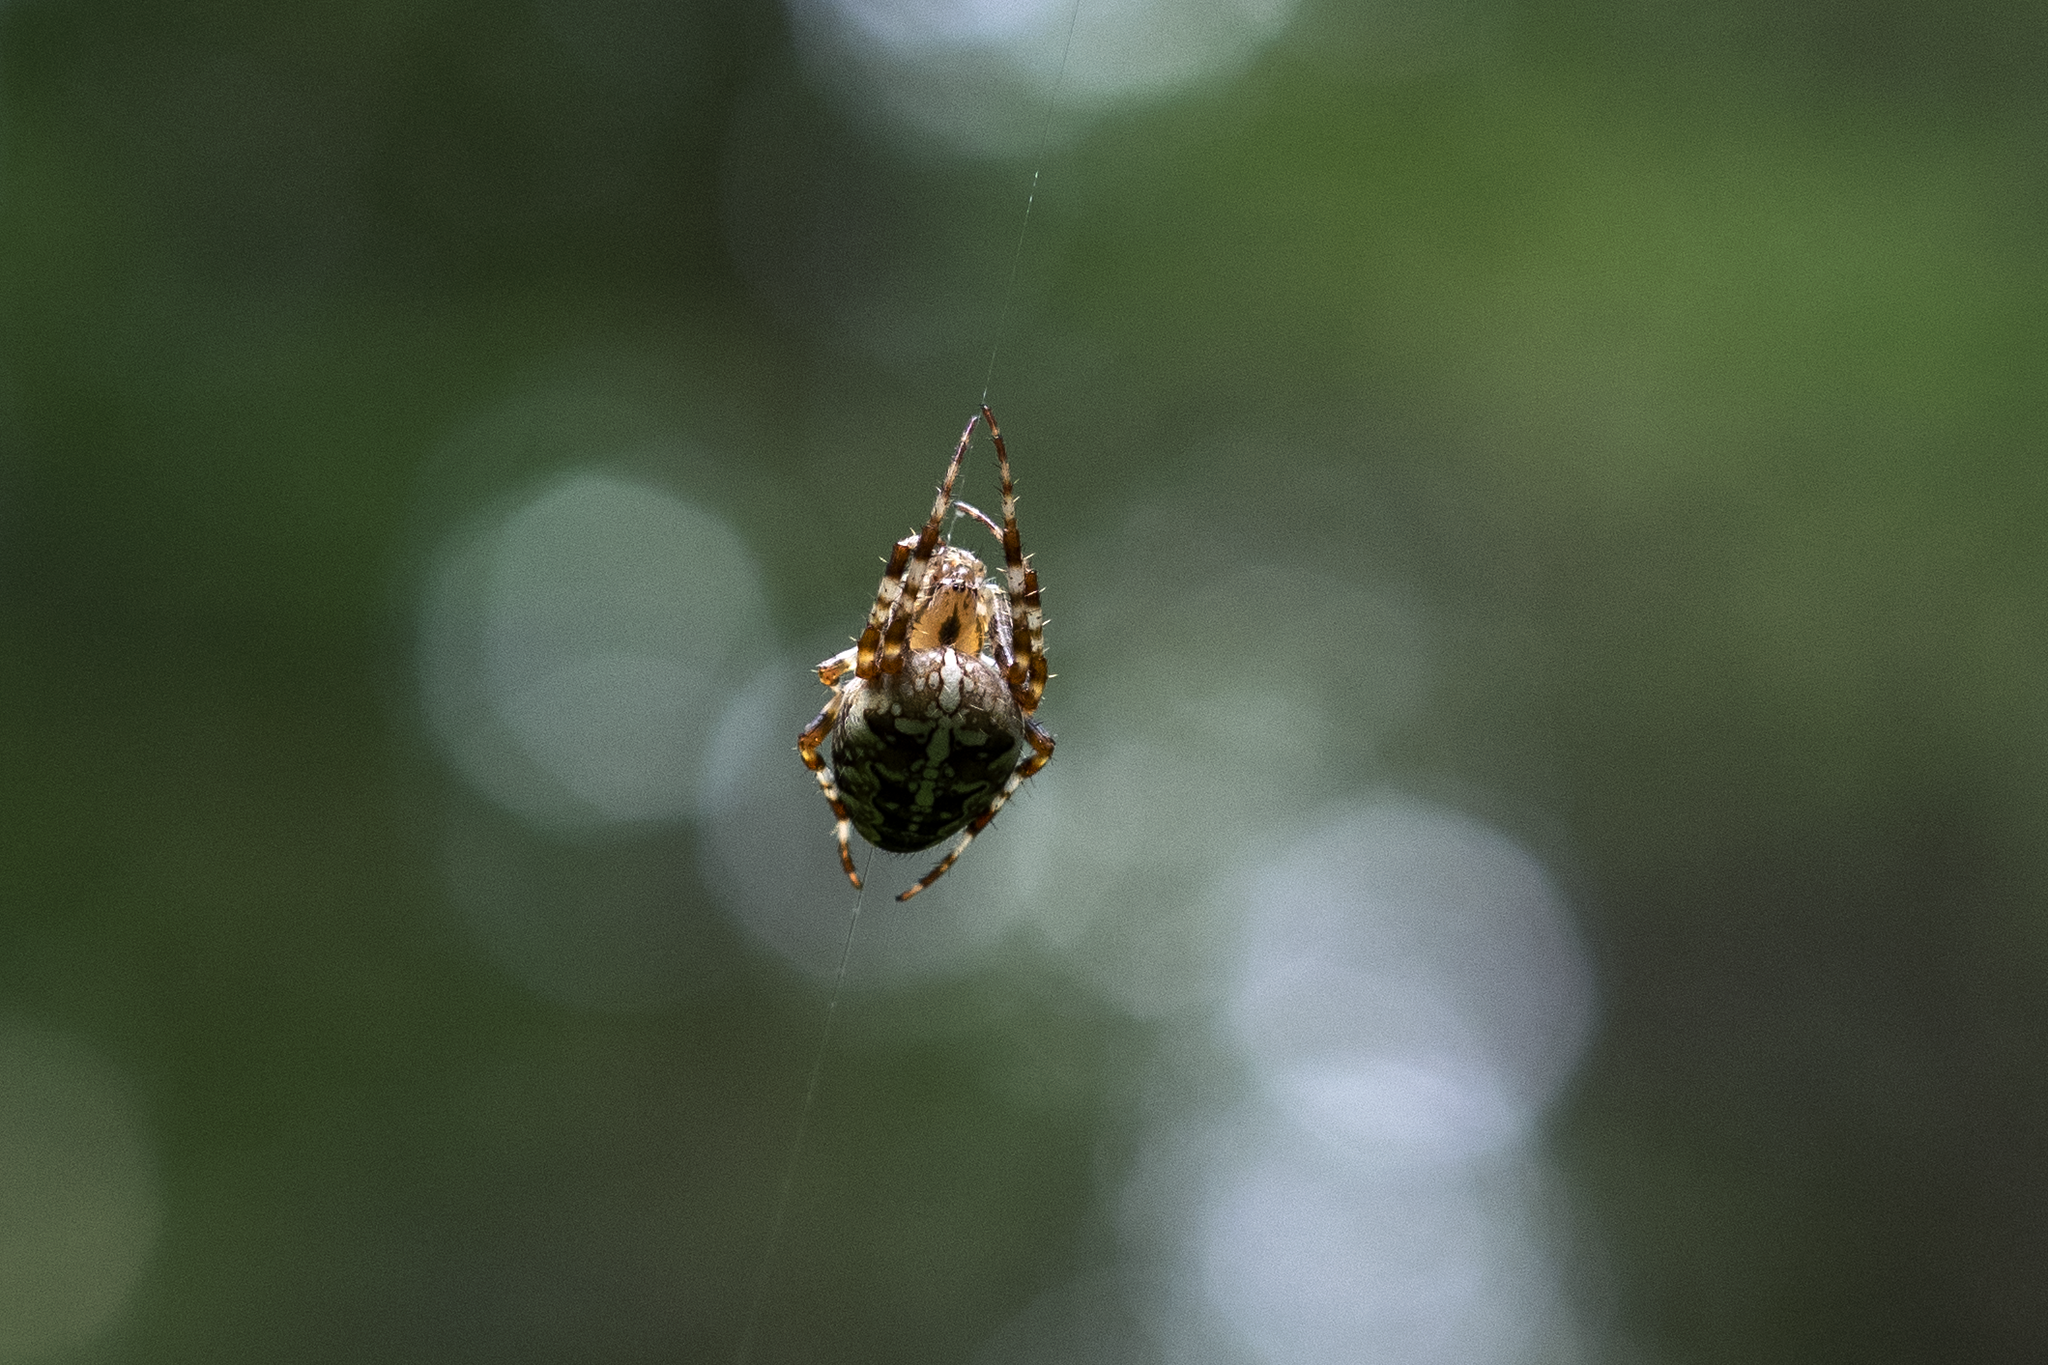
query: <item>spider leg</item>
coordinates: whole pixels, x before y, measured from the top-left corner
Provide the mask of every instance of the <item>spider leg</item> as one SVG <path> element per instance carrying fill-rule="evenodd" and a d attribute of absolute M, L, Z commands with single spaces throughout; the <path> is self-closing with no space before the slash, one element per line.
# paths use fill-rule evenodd
<path fill-rule="evenodd" d="M 895 543 L 867 622 L 855 648 L 855 672 L 862 680 L 871 680 L 879 675 L 878 653 L 883 633 L 902 598 L 906 567 L 917 537 L 906 537 Z M 821 681 L 825 665 L 820 664 Z"/>
<path fill-rule="evenodd" d="M 998 670 L 1007 680 L 1014 661 L 1013 620 L 1009 598 L 1002 588 L 992 583 L 984 585 L 983 596 L 987 620 L 984 624 L 984 635 Z"/>
<path fill-rule="evenodd" d="M 848 672 L 856 667 L 857 653 L 855 649 L 847 649 L 819 663 L 815 668 L 820 682 L 828 687 L 834 687 Z"/>
<path fill-rule="evenodd" d="M 975 426 L 988 413 L 985 407 L 982 413 L 970 417 L 947 467 L 928 521 L 918 536 L 910 553 L 898 596 L 907 593 L 914 603 L 928 565 L 939 542 L 943 519 L 952 499 L 952 490 Z M 892 612 L 880 647 L 879 670 L 893 675 L 904 667 L 911 611 Z M 862 657 L 866 657 L 868 632 L 864 632 L 861 644 Z M 881 633 L 871 617 L 869 632 Z M 897 558 L 892 555 L 891 572 L 896 570 Z"/>
<path fill-rule="evenodd" d="M 851 855 L 849 840 L 850 816 L 838 791 L 832 769 L 820 753 L 820 749 L 843 708 L 844 694 L 836 691 L 817 717 L 798 735 L 798 750 L 803 762 L 814 774 L 836 820 L 834 832 L 842 866 L 854 887 L 859 888 L 862 884 Z M 826 665 L 820 665 L 821 676 Z"/>
<path fill-rule="evenodd" d="M 980 415 L 986 419 L 999 462 L 1004 523 L 1001 537 L 1005 555 L 1009 595 L 1018 616 L 1013 656 L 1005 673 L 1019 706 L 1027 716 L 1034 711 L 1042 695 L 1049 675 L 1043 647 L 1044 621 L 1037 574 L 1022 551 L 1016 516 L 1016 498 L 1006 448 L 990 408 L 984 404 Z"/>
<path fill-rule="evenodd" d="M 1012 773 L 987 809 L 974 819 L 955 845 L 928 874 L 896 898 L 900 902 L 909 900 L 944 875 L 973 841 L 990 823 L 1022 784 L 1046 765 L 1053 753 L 1055 741 L 1052 735 L 1027 716 L 1025 720 L 1025 734 L 1035 753 Z"/>
<path fill-rule="evenodd" d="M 967 516 L 983 525 L 1000 541 L 1002 536 L 1002 530 L 990 517 L 971 504 L 957 497 L 953 501 L 953 507 L 956 512 Z"/>

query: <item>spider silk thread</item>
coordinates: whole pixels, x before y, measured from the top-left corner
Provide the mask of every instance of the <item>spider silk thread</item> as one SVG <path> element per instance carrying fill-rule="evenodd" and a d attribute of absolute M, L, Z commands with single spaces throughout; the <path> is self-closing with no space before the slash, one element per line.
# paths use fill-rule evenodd
<path fill-rule="evenodd" d="M 768 1245 L 764 1253 L 751 1308 L 734 1365 L 747 1365 L 752 1353 L 771 1284 L 772 1270 L 782 1235 L 810 1121 L 814 1109 L 828 1047 L 841 997 L 871 870 L 874 849 L 869 848 L 857 896 L 849 918 L 816 1051 L 809 1075 L 797 1128 L 772 1217 Z"/>
<path fill-rule="evenodd" d="M 1078 23 L 1081 0 L 1073 1 L 1056 79 L 1048 95 L 1033 163 L 1034 167 L 1019 233 L 1015 244 L 980 401 L 987 404 L 1000 348 L 1014 300 L 1023 251 L 1049 142 L 1050 126 L 1064 80 Z"/>
<path fill-rule="evenodd" d="M 790 1155 L 778 1193 L 770 1234 L 735 1365 L 749 1365 L 772 1281 L 773 1267 L 786 1223 L 789 1206 L 843 990 L 873 860 L 870 847 L 842 945 Z M 1050 136 L 1050 127 L 1069 62 L 1080 10 L 1080 0 L 1073 0 L 1059 66 L 1042 117 L 1032 176 L 1012 257 L 984 380 L 981 402 L 987 404 L 999 353 L 1014 300 L 1021 262 Z M 950 543 L 951 524 L 946 531 Z"/>

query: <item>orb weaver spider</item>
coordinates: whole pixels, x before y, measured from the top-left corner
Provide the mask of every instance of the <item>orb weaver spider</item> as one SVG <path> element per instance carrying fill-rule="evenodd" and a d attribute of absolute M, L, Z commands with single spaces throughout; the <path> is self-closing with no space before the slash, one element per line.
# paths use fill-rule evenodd
<path fill-rule="evenodd" d="M 1032 718 L 1049 677 L 1043 649 L 1044 623 L 1037 575 L 1021 549 L 1014 490 L 1005 443 L 990 409 L 984 403 L 962 432 L 923 530 L 896 542 L 858 644 L 816 665 L 817 676 L 834 694 L 798 739 L 798 750 L 831 807 L 841 865 L 855 887 L 862 886 L 849 846 L 849 828 L 877 847 L 894 852 L 921 851 L 964 829 L 960 839 L 929 873 L 895 899 L 906 902 L 944 875 L 1028 778 L 1044 767 L 1054 751 L 1054 738 Z M 1003 526 L 952 493 L 977 423 L 986 421 L 1001 475 Z M 950 507 L 983 525 L 1002 542 L 1008 589 L 987 580 L 985 565 L 974 554 L 941 541 L 941 524 Z"/>

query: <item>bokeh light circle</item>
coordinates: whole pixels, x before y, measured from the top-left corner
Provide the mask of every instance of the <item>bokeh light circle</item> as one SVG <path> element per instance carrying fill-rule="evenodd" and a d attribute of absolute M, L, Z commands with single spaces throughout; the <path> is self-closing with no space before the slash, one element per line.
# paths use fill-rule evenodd
<path fill-rule="evenodd" d="M 1523 1365 L 1575 1356 L 1578 1329 L 1562 1282 L 1555 1185 L 1541 1153 L 1541 1116 L 1565 1085 L 1589 1036 L 1595 1003 L 1589 962 L 1542 864 L 1503 833 L 1463 814 L 1396 792 L 1328 797 L 1282 838 L 1230 848 L 1234 891 L 1219 892 L 1215 913 L 1236 931 L 1217 942 L 1219 986 L 1200 1016 L 1183 1007 L 1152 1063 L 1144 1130 L 1115 1201 L 1124 1257 L 1115 1278 L 1122 1309 L 1096 1288 L 1049 1295 L 991 1339 L 988 1360 L 1157 1359 L 1292 1365 Z"/>
<path fill-rule="evenodd" d="M 1015 156 L 1031 154 L 1047 130 L 1072 132 L 1091 116 L 1123 103 L 1150 100 L 1236 74 L 1287 27 L 1298 0 L 1088 0 L 1077 7 L 1069 0 L 791 0 L 795 29 L 812 69 L 859 109 L 881 115 L 896 130 L 974 155 Z"/>
<path fill-rule="evenodd" d="M 429 588 L 422 621 L 421 666 L 425 708 L 446 755 L 475 788 L 537 829 L 560 832 L 635 822 L 683 820 L 693 813 L 703 746 L 742 667 L 769 623 L 758 571 L 746 544 L 721 518 L 661 488 L 596 468 L 568 472 L 454 543 Z"/>
<path fill-rule="evenodd" d="M 1260 864 L 1248 879 L 1249 917 L 1229 1015 L 1234 1037 L 1277 1103 L 1314 1131 L 1388 1152 L 1476 1154 L 1511 1147 L 1568 1075 L 1591 1028 L 1592 988 L 1588 962 L 1539 863 L 1502 835 L 1463 816 L 1408 799 L 1390 797 L 1338 806 L 1317 825 Z"/>
<path fill-rule="evenodd" d="M 1347 1365 L 1364 1359 L 1394 1365 L 1522 1365 L 1552 1334 L 1559 1307 L 1538 1230 L 1503 1190 L 1478 1180 L 1413 1180 L 1318 1162 L 1284 1146 L 1218 1174 L 1199 1239 L 1202 1290 L 1258 1360 L 1276 1365 Z"/>
<path fill-rule="evenodd" d="M 104 1332 L 130 1300 L 150 1262 L 161 1224 L 161 1204 L 149 1138 L 132 1092 L 122 1076 L 87 1045 L 73 1038 L 17 1025 L 0 1025 L 0 1361 L 29 1360 L 80 1347 Z"/>

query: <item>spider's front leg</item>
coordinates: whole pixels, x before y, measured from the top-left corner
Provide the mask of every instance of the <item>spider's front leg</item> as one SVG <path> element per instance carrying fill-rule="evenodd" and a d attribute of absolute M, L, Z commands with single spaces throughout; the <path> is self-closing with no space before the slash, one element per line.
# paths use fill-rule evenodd
<path fill-rule="evenodd" d="M 894 546 L 865 627 L 854 650 L 856 675 L 865 680 L 872 680 L 880 674 L 879 654 L 885 628 L 890 624 L 903 595 L 903 582 L 913 549 L 918 543 L 918 536 L 900 539 Z M 825 665 L 820 664 L 820 676 L 823 681 Z"/>
<path fill-rule="evenodd" d="M 982 611 L 985 617 L 984 628 L 989 650 L 1013 697 L 1017 697 L 1018 687 L 1010 679 L 1014 658 L 1013 619 L 1009 599 L 1003 589 L 993 583 L 984 585 L 982 592 Z"/>
<path fill-rule="evenodd" d="M 1022 550 L 1016 514 L 1017 499 L 1004 441 L 990 409 L 984 404 L 980 414 L 986 419 L 998 460 L 1002 494 L 1003 527 L 1001 537 L 1005 558 L 1008 594 L 1015 617 L 1015 637 L 1005 671 L 1018 704 L 1027 716 L 1036 709 L 1050 675 L 1044 652 L 1044 619 L 1037 573 Z"/>
<path fill-rule="evenodd" d="M 865 680 L 875 675 L 867 671 L 871 636 L 879 642 L 879 656 L 874 665 L 881 673 L 896 674 L 904 668 L 908 652 L 908 635 L 918 599 L 940 538 L 944 518 L 953 500 L 953 490 L 975 426 L 988 411 L 984 406 L 983 413 L 970 417 L 945 471 L 926 525 L 915 537 L 899 542 L 883 584 L 883 593 L 890 596 L 892 609 L 905 594 L 911 599 L 902 610 L 894 610 L 883 634 L 876 615 L 871 615 L 869 630 L 863 633 L 860 644 L 860 676 Z M 891 576 L 901 579 L 892 589 Z M 876 611 L 882 610 L 879 598 Z"/>
<path fill-rule="evenodd" d="M 991 624 L 988 635 L 992 657 L 1020 711 L 1028 719 L 1037 706 L 1047 672 L 1042 645 L 1042 626 L 1037 634 L 1023 641 L 1018 640 L 1017 620 L 1010 598 L 999 586 L 989 585 L 987 591 Z M 1020 656 L 1020 648 L 1027 651 Z"/>
<path fill-rule="evenodd" d="M 851 855 L 849 839 L 850 816 L 839 793 L 832 770 L 819 751 L 843 709 L 845 698 L 843 693 L 836 691 L 814 720 L 799 734 L 797 747 L 802 761 L 814 774 L 836 820 L 834 833 L 843 869 L 855 888 L 859 888 L 862 884 Z M 819 666 L 820 676 L 841 657 L 836 657 Z"/>

